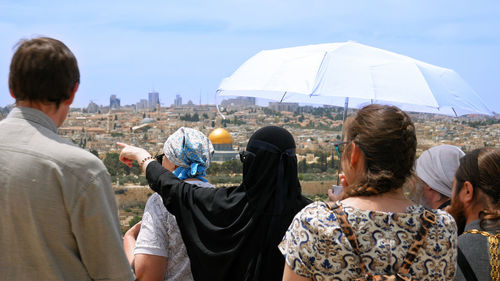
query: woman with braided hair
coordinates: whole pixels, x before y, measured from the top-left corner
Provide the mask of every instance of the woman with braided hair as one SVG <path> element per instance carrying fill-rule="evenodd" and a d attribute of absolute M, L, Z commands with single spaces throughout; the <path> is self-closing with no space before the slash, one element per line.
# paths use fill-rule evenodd
<path fill-rule="evenodd" d="M 452 217 L 444 211 L 426 209 L 422 206 L 415 205 L 403 195 L 402 186 L 412 173 L 416 151 L 416 139 L 414 125 L 408 115 L 397 107 L 373 104 L 363 108 L 345 122 L 343 134 L 341 165 L 344 174 L 340 176 L 344 190 L 343 200 L 333 203 L 315 202 L 309 205 L 296 215 L 279 247 L 285 257 L 284 280 L 403 280 L 390 278 L 412 278 L 418 280 L 453 280 L 455 273 L 456 241 L 456 226 Z"/>

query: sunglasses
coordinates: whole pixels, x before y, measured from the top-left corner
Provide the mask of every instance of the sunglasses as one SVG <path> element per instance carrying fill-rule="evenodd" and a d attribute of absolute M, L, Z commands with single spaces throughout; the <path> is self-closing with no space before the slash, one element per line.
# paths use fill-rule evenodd
<path fill-rule="evenodd" d="M 332 145 L 334 145 L 336 151 L 339 158 L 340 159 L 341 159 L 341 155 L 344 150 L 345 145 L 350 143 L 350 141 L 346 141 L 344 142 L 336 142 Z"/>
<path fill-rule="evenodd" d="M 256 155 L 253 153 L 249 151 L 240 151 L 239 154 L 240 159 L 243 163 L 247 160 L 249 156 L 255 157 Z"/>
<path fill-rule="evenodd" d="M 163 152 L 162 154 L 156 155 L 155 158 L 157 162 L 161 165 L 162 163 L 163 158 L 164 154 Z"/>

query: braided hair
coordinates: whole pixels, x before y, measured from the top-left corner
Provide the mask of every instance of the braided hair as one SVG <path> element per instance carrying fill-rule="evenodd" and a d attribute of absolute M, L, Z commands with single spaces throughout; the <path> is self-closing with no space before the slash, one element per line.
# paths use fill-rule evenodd
<path fill-rule="evenodd" d="M 352 186 L 347 186 L 345 197 L 358 196 L 365 196 L 376 195 L 400 188 L 412 173 L 415 159 L 417 143 L 414 124 L 408 115 L 400 109 L 394 106 L 373 104 L 362 108 L 355 116 L 349 118 L 344 127 L 344 135 L 347 141 L 355 143 L 362 150 L 365 160 L 365 172 L 363 178 L 359 180 Z M 344 157 L 350 155 L 351 146 L 347 145 Z"/>
<path fill-rule="evenodd" d="M 474 189 L 480 189 L 488 198 L 488 202 L 489 207 L 479 213 L 480 225 L 483 229 L 489 229 L 495 227 L 500 223 L 500 150 L 492 148 L 486 147 L 474 150 L 460 159 L 460 165 L 455 175 L 456 182 L 454 194 L 457 194 L 463 187 L 466 181 L 470 182 Z M 478 193 L 474 192 L 474 198 Z M 481 200 L 481 198 L 475 198 L 473 199 Z"/>

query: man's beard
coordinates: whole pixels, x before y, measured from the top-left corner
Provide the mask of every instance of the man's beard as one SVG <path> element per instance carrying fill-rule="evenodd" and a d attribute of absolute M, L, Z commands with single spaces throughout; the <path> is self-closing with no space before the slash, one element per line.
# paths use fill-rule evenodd
<path fill-rule="evenodd" d="M 461 201 L 457 198 L 453 198 L 451 202 L 451 204 L 448 210 L 448 211 L 454 218 L 457 225 L 458 235 L 461 235 L 464 231 L 466 224 L 466 220 L 465 207 L 462 201 Z"/>

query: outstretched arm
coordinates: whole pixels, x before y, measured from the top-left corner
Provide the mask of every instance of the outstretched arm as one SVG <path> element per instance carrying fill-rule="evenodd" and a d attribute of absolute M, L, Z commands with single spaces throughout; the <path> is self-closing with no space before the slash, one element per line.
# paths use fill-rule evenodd
<path fill-rule="evenodd" d="M 133 161 L 137 161 L 141 168 L 144 174 L 149 163 L 155 160 L 154 159 L 149 152 L 141 148 L 125 144 L 125 143 L 118 142 L 116 143 L 119 147 L 123 148 L 118 159 L 125 164 L 131 168 Z"/>

